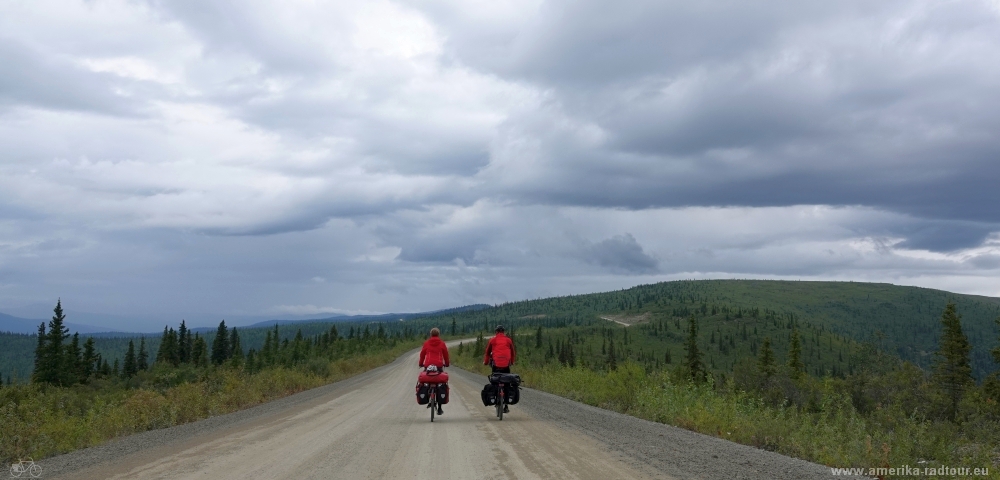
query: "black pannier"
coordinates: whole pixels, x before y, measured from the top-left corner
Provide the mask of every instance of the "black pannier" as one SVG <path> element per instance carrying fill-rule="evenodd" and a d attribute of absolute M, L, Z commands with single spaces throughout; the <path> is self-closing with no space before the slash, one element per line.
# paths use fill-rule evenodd
<path fill-rule="evenodd" d="M 504 383 L 513 386 L 519 386 L 521 382 L 519 375 L 507 373 L 494 373 L 489 376 L 491 384 Z"/>
<path fill-rule="evenodd" d="M 517 404 L 519 401 L 520 390 L 518 386 L 508 385 L 505 390 L 505 403 L 512 405 Z"/>
<path fill-rule="evenodd" d="M 437 400 L 439 404 L 445 404 L 449 403 L 450 395 L 450 389 L 447 383 L 437 384 Z"/>
<path fill-rule="evenodd" d="M 418 383 L 416 386 L 416 397 L 418 405 L 425 405 L 429 403 L 430 395 L 430 390 L 431 386 L 427 384 L 423 383 Z"/>
<path fill-rule="evenodd" d="M 484 406 L 491 406 L 496 404 L 496 387 L 492 384 L 486 384 L 481 392 L 481 395 Z"/>

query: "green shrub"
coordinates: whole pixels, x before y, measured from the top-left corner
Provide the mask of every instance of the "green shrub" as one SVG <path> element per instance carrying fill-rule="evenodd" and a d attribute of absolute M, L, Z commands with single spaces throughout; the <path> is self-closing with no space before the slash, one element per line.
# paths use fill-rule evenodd
<path fill-rule="evenodd" d="M 629 362 L 621 363 L 611 372 L 582 368 L 568 368 L 552 362 L 537 366 L 524 361 L 516 369 L 527 386 L 588 404 L 675 426 L 826 465 L 842 467 L 915 466 L 922 460 L 935 464 L 994 467 L 1000 462 L 1000 424 L 995 416 L 972 419 L 961 426 L 929 416 L 919 403 L 924 383 L 914 381 L 914 370 L 902 370 L 888 380 L 891 389 L 875 395 L 885 395 L 883 405 L 856 404 L 851 385 L 842 380 L 806 378 L 797 383 L 775 377 L 769 382 L 745 372 L 732 376 L 724 383 L 717 384 L 711 376 L 705 384 L 689 383 L 682 372 L 665 371 L 648 374 L 639 365 Z M 457 359 L 459 366 L 484 373 L 489 371 L 474 361 Z M 916 400 L 895 402 L 890 396 L 916 395 Z M 753 385 L 766 393 L 750 393 L 747 387 Z M 872 378 L 871 384 L 859 388 L 881 389 Z M 975 403 L 985 399 L 967 398 L 966 402 Z M 793 400 L 784 395 L 793 391 Z"/>

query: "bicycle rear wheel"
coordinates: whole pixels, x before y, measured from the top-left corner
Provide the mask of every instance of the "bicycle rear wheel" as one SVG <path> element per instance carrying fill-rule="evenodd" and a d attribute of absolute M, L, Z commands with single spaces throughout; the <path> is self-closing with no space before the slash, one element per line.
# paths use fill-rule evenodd
<path fill-rule="evenodd" d="M 498 384 L 498 388 L 497 403 L 497 416 L 500 422 L 503 420 L 503 409 L 505 405 L 505 398 L 504 389 L 502 384 Z"/>
<path fill-rule="evenodd" d="M 435 416 L 437 408 L 436 394 L 435 393 L 431 393 L 430 399 L 429 403 L 431 412 L 430 414 L 431 416 L 431 421 L 433 424 Z"/>

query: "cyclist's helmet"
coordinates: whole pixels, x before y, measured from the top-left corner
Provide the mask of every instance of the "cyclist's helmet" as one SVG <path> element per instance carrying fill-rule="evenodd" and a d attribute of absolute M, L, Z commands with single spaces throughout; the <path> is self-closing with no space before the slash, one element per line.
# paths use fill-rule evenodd
<path fill-rule="evenodd" d="M 505 332 L 505 329 L 503 325 L 497 325 L 495 329 L 495 331 L 496 333 Z"/>

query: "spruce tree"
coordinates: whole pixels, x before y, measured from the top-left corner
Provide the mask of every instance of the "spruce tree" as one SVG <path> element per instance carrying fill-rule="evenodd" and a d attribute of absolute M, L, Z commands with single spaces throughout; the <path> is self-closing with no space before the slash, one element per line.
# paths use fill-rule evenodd
<path fill-rule="evenodd" d="M 162 363 L 168 361 L 168 354 L 167 350 L 168 346 L 168 339 L 169 333 L 168 326 L 165 326 L 161 340 L 155 359 L 155 363 Z"/>
<path fill-rule="evenodd" d="M 272 335 L 272 351 L 270 355 L 271 359 L 272 365 L 276 363 L 278 359 L 280 346 L 280 335 L 279 328 L 277 324 L 275 324 Z"/>
<path fill-rule="evenodd" d="M 261 350 L 260 358 L 262 363 L 267 364 L 271 364 L 271 355 L 272 343 L 273 343 L 271 331 L 267 329 L 263 346 Z"/>
<path fill-rule="evenodd" d="M 1000 337 L 998 337 L 998 345 L 991 350 L 991 354 L 993 359 L 995 363 L 1000 364 Z M 1000 329 L 1000 317 L 995 319 L 996 326 Z M 1000 375 L 1000 372 L 995 372 L 999 375 Z"/>
<path fill-rule="evenodd" d="M 230 334 L 229 347 L 230 358 L 235 366 L 243 362 L 244 357 L 239 335 L 236 328 L 232 327 Z"/>
<path fill-rule="evenodd" d="M 120 369 L 120 363 L 118 358 L 116 357 L 114 361 L 112 372 L 110 373 L 116 377 L 120 377 L 121 374 Z"/>
<path fill-rule="evenodd" d="M 124 378 L 130 378 L 136 375 L 138 371 L 135 349 L 134 342 L 133 340 L 129 340 L 128 348 L 124 358 L 124 361 L 122 374 Z"/>
<path fill-rule="evenodd" d="M 771 344 L 770 337 L 766 337 L 764 340 L 760 350 L 758 361 L 758 368 L 764 374 L 766 378 L 769 378 L 776 374 L 775 358 L 773 350 L 771 348 Z"/>
<path fill-rule="evenodd" d="M 98 360 L 98 356 L 96 353 L 94 337 L 88 337 L 88 338 L 84 345 L 83 356 L 83 367 L 80 373 L 81 383 L 86 382 L 98 369 L 99 365 L 97 365 Z"/>
<path fill-rule="evenodd" d="M 164 332 L 156 357 L 156 363 L 170 364 L 175 367 L 179 365 L 180 358 L 178 348 L 178 337 L 177 332 L 173 328 L 165 327 Z"/>
<path fill-rule="evenodd" d="M 945 394 L 949 402 L 947 409 L 948 417 L 953 420 L 957 419 L 958 406 L 967 388 L 973 384 L 972 371 L 970 363 L 970 355 L 971 347 L 967 338 L 962 331 L 961 324 L 961 317 L 957 313 L 955 304 L 951 301 L 946 307 L 941 320 L 943 330 L 939 349 L 936 353 L 934 379 L 935 383 Z"/>
<path fill-rule="evenodd" d="M 102 363 L 103 359 L 100 353 L 95 354 L 95 367 L 93 373 L 94 377 L 101 377 L 103 374 Z"/>
<path fill-rule="evenodd" d="M 204 339 L 200 334 L 196 334 L 192 344 L 192 362 L 195 366 L 202 367 L 207 366 L 208 362 L 207 344 Z"/>
<path fill-rule="evenodd" d="M 186 322 L 183 318 L 178 330 L 178 359 L 179 363 L 188 363 L 190 360 L 190 340 L 189 331 L 186 326 Z"/>
<path fill-rule="evenodd" d="M 802 353 L 799 334 L 797 328 L 793 327 L 790 340 L 788 364 L 791 378 L 798 379 L 806 369 L 801 359 Z"/>
<path fill-rule="evenodd" d="M 543 342 L 543 330 L 541 325 L 539 325 L 536 331 L 535 340 L 535 348 L 538 349 L 542 348 Z"/>
<path fill-rule="evenodd" d="M 212 345 L 211 360 L 214 365 L 222 365 L 229 357 L 229 339 L 228 330 L 223 319 L 223 321 L 221 321 L 217 330 L 215 338 Z"/>
<path fill-rule="evenodd" d="M 168 353 L 169 363 L 175 367 L 180 364 L 180 360 L 179 341 L 177 331 L 172 328 L 170 328 L 168 332 L 168 339 L 169 344 Z"/>
<path fill-rule="evenodd" d="M 64 364 L 64 371 L 60 373 L 61 385 L 71 385 L 80 382 L 80 378 L 83 367 L 83 361 L 79 341 L 79 332 L 73 334 L 71 342 L 65 349 Z"/>
<path fill-rule="evenodd" d="M 454 336 L 457 334 L 457 323 L 456 319 L 453 318 L 453 320 L 451 326 L 451 335 Z"/>
<path fill-rule="evenodd" d="M 706 373 L 702 359 L 702 355 L 698 347 L 697 341 L 698 329 L 697 320 L 693 314 L 689 318 L 689 324 L 688 337 L 685 346 L 687 354 L 686 365 L 691 380 L 697 383 L 703 382 L 706 378 Z"/>
<path fill-rule="evenodd" d="M 37 336 L 37 345 L 35 351 L 35 357 L 34 368 L 31 379 L 33 383 L 44 382 L 48 376 L 48 372 L 51 368 L 48 364 L 48 358 L 46 355 L 47 336 L 45 324 L 43 321 L 39 326 Z"/>
<path fill-rule="evenodd" d="M 476 343 L 474 348 L 470 350 L 472 357 L 482 357 L 485 353 L 485 346 L 484 337 L 481 331 L 477 337 Z"/>
<path fill-rule="evenodd" d="M 40 380 L 47 383 L 58 384 L 64 383 L 64 373 L 67 369 L 65 359 L 65 348 L 63 343 L 68 336 L 68 329 L 64 324 L 65 318 L 60 299 L 53 311 L 55 313 L 49 323 L 46 344 L 44 350 L 44 362 L 45 368 L 44 377 Z"/>
<path fill-rule="evenodd" d="M 148 360 L 149 356 L 145 344 L 144 335 L 140 339 L 140 345 L 136 364 L 137 370 L 142 371 L 149 369 Z"/>

